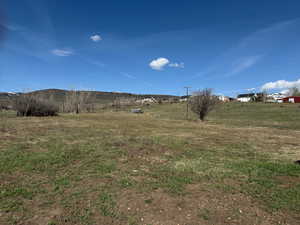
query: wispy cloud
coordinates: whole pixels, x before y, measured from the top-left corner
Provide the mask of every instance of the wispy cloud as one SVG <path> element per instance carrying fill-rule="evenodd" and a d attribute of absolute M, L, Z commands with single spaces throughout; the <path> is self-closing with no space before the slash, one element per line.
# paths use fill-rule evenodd
<path fill-rule="evenodd" d="M 136 79 L 136 77 L 132 75 L 127 73 L 121 72 L 120 74 L 125 77 L 129 78 L 130 79 Z"/>
<path fill-rule="evenodd" d="M 300 19 L 293 19 L 295 20 L 282 21 L 263 28 L 255 31 L 246 36 L 240 40 L 237 44 L 226 51 L 222 53 L 214 59 L 212 63 L 198 73 L 192 79 L 199 77 L 206 77 L 206 79 L 218 79 L 221 77 L 229 77 L 240 74 L 249 69 L 256 66 L 260 62 L 267 57 L 275 49 L 282 44 L 282 33 L 286 36 L 290 33 L 298 28 L 300 23 Z"/>
<path fill-rule="evenodd" d="M 171 63 L 167 66 L 171 67 L 180 68 L 184 68 L 184 63 Z"/>
<path fill-rule="evenodd" d="M 81 58 L 79 59 L 83 62 L 85 62 L 91 65 L 97 66 L 97 67 L 102 69 L 103 70 L 107 69 L 106 66 L 106 65 L 101 59 L 100 61 L 97 57 L 96 59 L 88 56 L 79 52 L 78 51 L 77 49 L 76 53 L 76 57 Z"/>
<path fill-rule="evenodd" d="M 292 81 L 280 80 L 273 82 L 269 82 L 263 85 L 261 88 L 263 90 L 282 89 L 287 89 L 291 88 L 296 87 L 300 88 L 300 79 L 299 79 L 295 81 Z"/>
<path fill-rule="evenodd" d="M 49 35 L 51 39 L 55 39 L 55 27 L 52 20 L 51 14 L 49 8 L 49 2 L 47 1 L 38 1 L 26 0 L 25 3 L 30 10 L 30 13 L 33 19 L 34 18 L 36 20 L 37 24 L 36 29 L 38 29 L 42 31 L 43 32 L 47 33 L 48 37 Z"/>
<path fill-rule="evenodd" d="M 97 35 L 93 35 L 89 38 L 93 41 L 96 42 L 98 42 L 102 40 L 102 37 L 100 35 L 96 34 Z"/>
<path fill-rule="evenodd" d="M 34 29 L 27 27 L 22 24 L 17 24 L 12 22 L 8 23 L 2 24 L 6 32 L 15 32 L 14 38 L 7 39 L 4 46 L 7 50 L 11 51 L 16 54 L 20 54 L 29 56 L 37 58 L 38 60 L 47 61 L 49 60 L 49 49 L 55 49 L 57 45 L 56 41 L 55 30 L 49 12 L 49 7 L 45 1 L 25 1 L 20 3 L 20 7 L 25 6 L 28 10 L 28 16 L 32 19 L 36 21 Z"/>
<path fill-rule="evenodd" d="M 101 68 L 105 67 L 105 64 L 99 61 L 91 60 L 88 62 L 99 67 L 103 67 Z"/>
<path fill-rule="evenodd" d="M 52 53 L 53 54 L 57 56 L 64 57 L 70 56 L 74 54 L 75 53 L 71 50 L 61 49 L 55 49 L 51 51 Z"/>
<path fill-rule="evenodd" d="M 1 22 L 0 20 L 0 29 L 1 28 L 8 31 L 17 31 L 22 30 L 22 27 L 20 26 L 10 24 L 6 24 L 2 23 Z"/>
<path fill-rule="evenodd" d="M 258 55 L 259 56 L 252 56 L 246 57 L 234 63 L 233 64 L 231 71 L 226 74 L 225 76 L 232 76 L 240 73 L 252 67 L 257 63 L 258 63 L 262 56 Z"/>
<path fill-rule="evenodd" d="M 12 32 L 16 32 L 15 39 L 7 39 L 4 46 L 6 50 L 10 51 L 15 54 L 20 55 L 24 55 L 36 58 L 36 59 L 41 60 L 45 62 L 48 61 L 49 55 L 49 49 L 55 49 L 56 44 L 55 40 L 51 38 L 48 34 L 31 30 L 26 27 L 21 26 L 13 24 L 15 25 L 8 26 L 10 30 L 5 31 Z"/>
<path fill-rule="evenodd" d="M 276 39 L 276 35 L 273 35 L 279 33 L 283 33 L 283 31 L 288 29 L 293 26 L 299 23 L 300 19 L 294 19 L 292 20 L 282 21 L 271 25 L 267 27 L 260 29 L 246 37 L 241 41 L 238 45 L 239 48 L 243 48 L 253 44 L 253 43 L 257 43 L 258 45 L 261 41 L 265 44 L 271 45 L 275 42 L 272 41 Z"/>
<path fill-rule="evenodd" d="M 144 80 L 139 79 L 138 77 L 128 73 L 122 72 L 120 72 L 121 75 L 129 79 L 135 80 L 135 82 L 139 82 L 140 83 L 145 87 L 147 86 L 148 87 L 152 87 L 154 86 L 150 83 Z"/>

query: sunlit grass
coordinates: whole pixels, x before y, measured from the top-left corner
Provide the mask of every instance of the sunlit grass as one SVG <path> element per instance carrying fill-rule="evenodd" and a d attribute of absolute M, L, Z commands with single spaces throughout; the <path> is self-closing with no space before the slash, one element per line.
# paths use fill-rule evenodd
<path fill-rule="evenodd" d="M 300 167 L 293 162 L 300 159 L 299 148 L 299 118 L 297 105 L 255 104 L 244 104 L 235 103 L 221 106 L 209 115 L 207 122 L 197 122 L 195 115 L 190 117 L 194 119 L 186 122 L 184 112 L 184 104 L 156 105 L 145 109 L 145 114 L 138 115 L 127 112 L 101 112 L 89 114 L 62 114 L 55 118 L 18 118 L 12 113 L 0 113 L 0 212 L 2 216 L 0 224 L 19 224 L 32 222 L 33 215 L 45 219 L 51 224 L 122 224 L 137 223 L 138 211 L 135 215 L 124 213 L 122 196 L 130 192 L 145 195 L 144 204 L 151 205 L 153 201 L 152 195 L 160 191 L 175 199 L 185 199 L 188 194 L 194 194 L 186 189 L 191 185 L 198 185 L 217 193 L 222 192 L 224 196 L 236 193 L 241 193 L 252 198 L 264 209 L 281 211 L 289 217 L 300 212 Z M 207 222 L 214 216 L 212 211 L 195 209 L 197 218 Z M 60 212 L 51 217 L 50 212 L 58 207 Z M 158 212 L 150 211 L 154 215 Z"/>

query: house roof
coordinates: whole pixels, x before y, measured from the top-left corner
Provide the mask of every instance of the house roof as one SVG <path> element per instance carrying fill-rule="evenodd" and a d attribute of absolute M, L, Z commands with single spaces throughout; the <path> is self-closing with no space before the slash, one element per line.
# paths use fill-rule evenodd
<path fill-rule="evenodd" d="M 246 94 L 240 94 L 236 97 L 238 98 L 251 97 L 255 96 L 255 94 L 253 93 L 250 93 Z"/>

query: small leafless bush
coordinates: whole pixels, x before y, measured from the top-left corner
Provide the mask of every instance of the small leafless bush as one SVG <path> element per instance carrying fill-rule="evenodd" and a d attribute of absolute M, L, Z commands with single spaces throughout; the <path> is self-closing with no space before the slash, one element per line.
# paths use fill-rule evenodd
<path fill-rule="evenodd" d="M 190 99 L 191 110 L 198 115 L 201 121 L 203 121 L 208 114 L 219 102 L 218 98 L 216 96 L 212 95 L 212 89 L 205 89 L 193 93 L 193 95 Z"/>
<path fill-rule="evenodd" d="M 0 111 L 5 110 L 9 110 L 10 108 L 10 106 L 5 102 L 0 102 Z"/>
<path fill-rule="evenodd" d="M 59 108 L 57 104 L 53 101 L 50 99 L 46 99 L 38 96 L 26 94 L 17 97 L 14 101 L 13 109 L 17 111 L 17 116 L 55 116 L 58 114 Z"/>

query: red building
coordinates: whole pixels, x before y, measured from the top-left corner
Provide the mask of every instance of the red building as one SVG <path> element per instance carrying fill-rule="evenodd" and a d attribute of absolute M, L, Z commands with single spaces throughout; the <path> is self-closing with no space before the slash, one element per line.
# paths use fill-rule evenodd
<path fill-rule="evenodd" d="M 283 98 L 283 102 L 286 103 L 300 103 L 300 96 L 290 96 Z"/>

